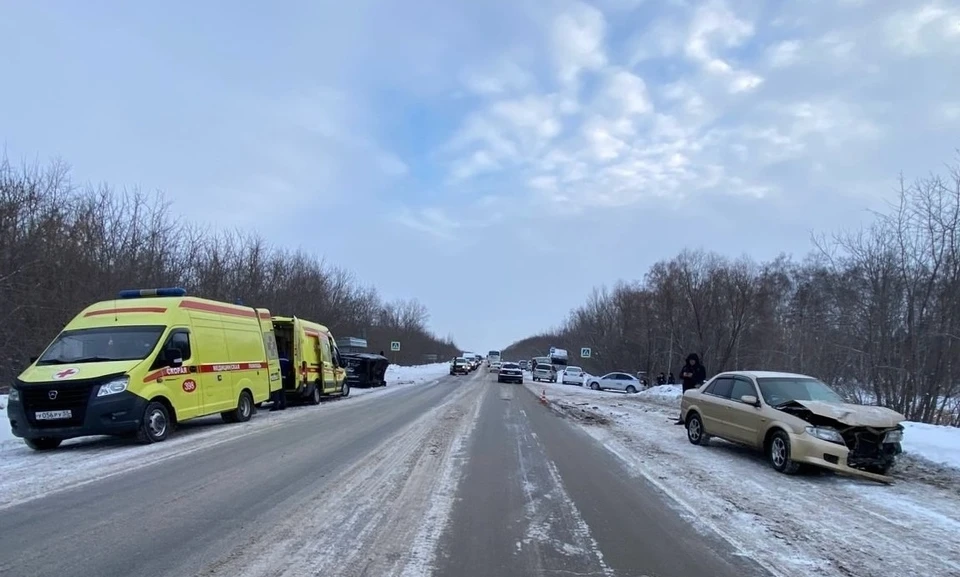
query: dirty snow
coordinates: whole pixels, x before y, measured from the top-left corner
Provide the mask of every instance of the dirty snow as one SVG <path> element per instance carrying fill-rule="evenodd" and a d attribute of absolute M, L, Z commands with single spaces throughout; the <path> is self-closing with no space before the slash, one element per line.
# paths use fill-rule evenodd
<path fill-rule="evenodd" d="M 384 576 L 401 575 L 420 576 L 429 574 L 439 533 L 447 523 L 465 458 L 465 441 L 474 427 L 484 392 L 481 386 L 462 386 L 439 404 L 387 439 L 364 458 L 329 481 L 330 486 L 340 488 L 326 493 L 320 498 L 306 500 L 297 512 L 277 525 L 262 539 L 252 543 L 239 543 L 207 572 L 218 575 L 291 577 L 305 575 L 346 576 L 369 575 Z"/>
<path fill-rule="evenodd" d="M 655 387 L 635 395 L 593 391 L 574 386 L 527 383 L 527 388 L 537 396 L 544 390 L 550 403 L 567 412 L 586 411 L 600 415 L 609 425 L 599 426 L 586 419 L 572 419 L 624 462 L 632 472 L 658 488 L 672 500 L 678 513 L 689 520 L 695 529 L 720 535 L 740 550 L 778 575 L 805 575 L 829 577 L 870 577 L 878 575 L 916 574 L 928 577 L 960 576 L 960 545 L 955 538 L 960 531 L 960 473 L 951 469 L 917 468 L 908 458 L 894 485 L 888 486 L 827 473 L 814 473 L 791 477 L 774 472 L 757 452 L 715 439 L 705 448 L 688 443 L 684 427 L 672 424 L 679 411 L 679 387 Z M 920 432 L 910 450 L 929 455 L 939 446 L 946 461 L 957 448 L 951 433 L 935 428 L 927 439 L 926 427 L 910 426 L 906 434 Z"/>
<path fill-rule="evenodd" d="M 960 469 L 960 428 L 905 421 L 904 425 L 905 429 L 903 447 L 906 454 L 924 459 L 936 464 Z M 631 403 L 640 401 L 676 409 L 678 415 L 682 389 L 680 385 L 664 385 L 651 387 L 632 396 Z M 594 391 L 587 389 L 578 390 L 574 385 L 573 390 L 582 395 L 595 395 L 599 398 L 608 398 L 619 393 L 608 391 Z"/>
<path fill-rule="evenodd" d="M 565 489 L 555 464 L 543 454 L 543 448 L 521 409 L 522 420 L 506 425 L 516 430 L 519 476 L 525 499 L 525 520 L 527 524 L 523 540 L 517 543 L 518 552 L 528 547 L 537 550 L 547 546 L 565 554 L 569 571 L 563 571 L 572 575 L 585 574 L 574 570 L 598 566 L 603 575 L 613 576 L 613 572 L 606 564 L 598 545 L 575 503 Z"/>
<path fill-rule="evenodd" d="M 318 411 L 338 410 L 349 403 L 367 402 L 379 396 L 393 394 L 413 386 L 419 386 L 434 381 L 448 371 L 448 364 L 437 364 L 403 367 L 391 365 L 386 373 L 387 386 L 382 388 L 352 389 L 349 398 L 328 400 L 319 406 L 291 406 L 283 412 L 260 411 L 247 423 L 224 425 L 218 415 L 191 420 L 180 425 L 175 433 L 164 442 L 151 445 L 139 445 L 124 439 L 109 437 L 87 437 L 68 440 L 57 451 L 38 453 L 28 448 L 21 439 L 12 436 L 5 410 L 7 395 L 0 396 L 0 402 L 4 407 L 0 420 L 0 510 L 60 490 L 70 488 L 167 459 L 282 425 L 293 420 L 308 418 Z"/>

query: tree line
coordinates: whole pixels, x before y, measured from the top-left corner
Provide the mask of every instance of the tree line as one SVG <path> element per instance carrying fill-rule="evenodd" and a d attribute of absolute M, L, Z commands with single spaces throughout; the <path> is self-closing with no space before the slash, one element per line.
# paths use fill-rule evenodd
<path fill-rule="evenodd" d="M 273 247 L 256 233 L 212 231 L 178 219 L 162 194 L 147 194 L 139 190 L 117 191 L 107 186 L 77 187 L 71 182 L 69 169 L 60 162 L 45 166 L 14 166 L 5 157 L 0 162 L 0 304 L 0 387 L 7 386 L 35 355 L 39 354 L 65 324 L 85 306 L 114 297 L 120 289 L 181 286 L 195 296 L 271 309 L 274 314 L 296 316 L 328 325 L 336 337 L 355 336 L 367 338 L 369 352 L 383 351 L 394 363 L 419 364 L 428 353 L 447 360 L 459 352 L 451 338 L 438 338 L 428 330 L 429 311 L 417 300 L 384 301 L 373 287 L 361 285 L 348 270 L 301 251 L 291 251 Z M 390 353 L 390 341 L 401 341 L 401 351 Z"/>
<path fill-rule="evenodd" d="M 814 236 L 812 252 L 799 262 L 783 255 L 767 263 L 745 257 L 734 259 L 703 250 L 685 250 L 673 258 L 655 263 L 641 280 L 595 289 L 584 304 L 574 309 L 559 328 L 515 343 L 506 350 L 507 358 L 527 358 L 544 353 L 549 346 L 566 347 L 578 362 L 580 347 L 592 347 L 593 358 L 583 360 L 585 371 L 645 371 L 654 378 L 660 371 L 678 373 L 686 354 L 698 352 L 710 374 L 733 369 L 780 370 L 815 375 L 858 401 L 884 405 L 903 413 L 911 420 L 960 426 L 960 199 L 960 163 L 943 174 L 900 183 L 899 193 L 886 211 L 876 213 L 872 225 L 856 230 Z"/>

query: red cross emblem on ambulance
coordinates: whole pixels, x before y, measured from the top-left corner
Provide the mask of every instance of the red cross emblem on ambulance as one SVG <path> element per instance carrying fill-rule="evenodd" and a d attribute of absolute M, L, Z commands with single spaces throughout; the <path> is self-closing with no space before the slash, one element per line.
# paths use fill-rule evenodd
<path fill-rule="evenodd" d="M 53 376 L 55 380 L 60 380 L 65 379 L 71 377 L 75 375 L 80 371 L 76 368 L 67 368 L 60 371 L 56 372 Z"/>

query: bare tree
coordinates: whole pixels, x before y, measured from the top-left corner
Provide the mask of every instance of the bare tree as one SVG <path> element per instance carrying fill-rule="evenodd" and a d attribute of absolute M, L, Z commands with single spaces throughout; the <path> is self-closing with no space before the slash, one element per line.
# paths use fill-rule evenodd
<path fill-rule="evenodd" d="M 426 353 L 449 359 L 458 351 L 452 338 L 440 339 L 427 330 L 429 316 L 425 306 L 414 300 L 384 305 L 374 288 L 363 286 L 345 269 L 327 265 L 321 257 L 273 248 L 261 237 L 237 231 L 210 231 L 175 218 L 169 202 L 159 193 L 149 194 L 137 189 L 116 192 L 106 186 L 74 188 L 66 165 L 58 161 L 45 168 L 35 165 L 14 166 L 6 158 L 0 159 L 0 301 L 5 305 L 0 312 L 0 388 L 13 380 L 32 355 L 37 355 L 73 316 L 91 302 L 112 298 L 120 288 L 183 286 L 197 296 L 267 308 L 276 314 L 295 316 L 327 324 L 337 337 L 374 335 L 371 348 L 388 350 L 390 340 L 402 340 L 402 354 L 391 357 L 395 362 L 420 363 Z M 397 311 L 396 323 L 379 313 L 385 308 Z"/>
<path fill-rule="evenodd" d="M 596 289 L 583 305 L 571 311 L 561 329 L 519 341 L 506 349 L 506 355 L 523 357 L 556 342 L 574 350 L 587 345 L 597 352 L 585 365 L 592 371 L 643 369 L 652 372 L 676 370 L 686 352 L 699 352 L 711 372 L 740 368 L 790 370 L 819 376 L 857 401 L 885 404 L 918 421 L 960 425 L 960 200 L 960 165 L 949 170 L 947 177 L 933 175 L 908 184 L 902 180 L 895 201 L 866 228 L 815 237 L 813 253 L 798 264 L 783 256 L 762 265 L 745 258 L 732 261 L 714 253 L 686 250 L 674 258 L 654 264 L 641 282 Z"/>

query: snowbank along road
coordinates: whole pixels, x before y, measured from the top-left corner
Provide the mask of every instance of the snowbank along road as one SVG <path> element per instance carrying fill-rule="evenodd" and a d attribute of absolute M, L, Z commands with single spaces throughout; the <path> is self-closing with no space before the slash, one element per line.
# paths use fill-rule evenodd
<path fill-rule="evenodd" d="M 146 575 L 193 576 L 426 576 L 617 575 L 627 577 L 736 577 L 796 575 L 886 575 L 902 569 L 932 576 L 955 575 L 957 496 L 948 488 L 906 482 L 890 488 L 831 478 L 786 479 L 734 449 L 729 458 L 710 454 L 728 447 L 692 447 L 664 417 L 671 409 L 635 402 L 625 411 L 627 397 L 558 386 L 500 385 L 484 370 L 463 377 L 436 376 L 431 380 L 415 379 L 353 398 L 257 417 L 246 425 L 197 425 L 161 444 L 139 447 L 112 440 L 79 441 L 56 453 L 34 454 L 7 442 L 0 444 L 0 576 Z M 547 407 L 537 397 L 545 387 L 551 400 Z M 580 412 L 584 398 L 593 407 Z"/>
<path fill-rule="evenodd" d="M 583 425 L 584 430 L 627 464 L 633 476 L 658 484 L 676 505 L 679 514 L 689 519 L 693 526 L 721 534 L 744 554 L 784 575 L 864 577 L 913 574 L 928 577 L 958 577 L 960 573 L 960 471 L 904 456 L 894 473 L 896 483 L 890 486 L 819 472 L 789 477 L 775 472 L 758 453 L 713 438 L 708 447 L 695 447 L 687 441 L 684 427 L 671 425 L 678 413 L 679 399 L 662 397 L 656 389 L 635 395 L 594 391 L 566 385 L 527 385 L 532 393 L 545 393 L 553 408 L 581 423 L 604 421 L 604 426 Z"/>

